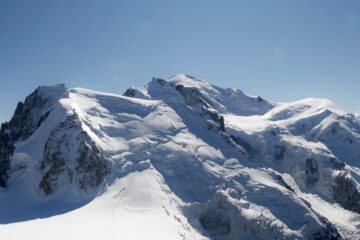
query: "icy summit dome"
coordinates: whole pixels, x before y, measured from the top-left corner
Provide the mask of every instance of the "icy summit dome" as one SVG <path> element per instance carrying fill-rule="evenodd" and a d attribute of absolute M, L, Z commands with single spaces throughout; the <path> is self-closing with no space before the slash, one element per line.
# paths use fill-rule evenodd
<path fill-rule="evenodd" d="M 277 103 L 245 94 L 240 90 L 218 87 L 188 75 L 178 74 L 166 79 L 154 78 L 143 87 L 131 87 L 121 95 L 59 85 L 38 88 L 17 106 L 13 118 L 2 126 L 0 132 L 0 230 L 3 239 L 48 239 L 49 235 L 56 239 L 84 238 L 89 239 L 234 239 L 358 239 L 360 235 L 360 184 L 360 119 L 342 110 L 330 101 L 322 99 L 306 99 L 289 103 Z"/>

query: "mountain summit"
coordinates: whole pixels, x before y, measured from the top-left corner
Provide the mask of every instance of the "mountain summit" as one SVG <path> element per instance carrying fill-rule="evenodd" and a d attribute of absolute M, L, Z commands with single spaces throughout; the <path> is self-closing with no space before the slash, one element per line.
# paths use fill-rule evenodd
<path fill-rule="evenodd" d="M 0 127 L 0 234 L 5 239 L 93 239 L 289 239 L 360 239 L 360 118 L 344 111 L 327 99 L 309 99 L 288 103 L 277 103 L 245 94 L 240 90 L 224 89 L 187 75 L 178 74 L 166 80 L 154 78 L 144 87 L 127 89 L 123 95 L 119 95 L 57 85 L 49 87 L 39 87 L 18 105 L 11 120 Z"/>

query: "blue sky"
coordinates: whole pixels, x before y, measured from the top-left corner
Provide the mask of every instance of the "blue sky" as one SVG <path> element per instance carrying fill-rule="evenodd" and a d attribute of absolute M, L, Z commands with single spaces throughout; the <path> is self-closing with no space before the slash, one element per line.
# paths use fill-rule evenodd
<path fill-rule="evenodd" d="M 295 0 L 203 1 L 199 0 L 187 1 L 163 1 L 59 0 L 0 0 L 0 122 L 9 120 L 18 101 L 22 100 L 39 85 L 50 85 L 62 82 L 71 87 L 81 87 L 122 94 L 128 86 L 144 86 L 153 76 L 165 78 L 177 73 L 183 73 L 192 75 L 222 87 L 238 88 L 251 95 L 258 95 L 271 101 L 292 101 L 307 97 L 329 98 L 347 111 L 360 112 L 360 0 L 341 0 Z"/>

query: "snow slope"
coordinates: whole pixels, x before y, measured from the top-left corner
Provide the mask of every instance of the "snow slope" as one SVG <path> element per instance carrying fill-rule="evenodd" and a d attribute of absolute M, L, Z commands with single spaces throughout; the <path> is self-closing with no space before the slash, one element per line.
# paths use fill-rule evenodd
<path fill-rule="evenodd" d="M 78 88 L 71 89 L 61 85 L 39 88 L 17 107 L 13 119 L 1 127 L 0 136 L 0 212 L 0 232 L 4 239 L 47 239 L 51 237 L 57 239 L 113 239 L 117 238 L 132 239 L 355 239 L 360 237 L 359 148 L 360 118 L 343 111 L 330 101 L 321 99 L 306 99 L 291 103 L 272 103 L 261 98 L 247 95 L 240 90 L 224 89 L 187 75 L 179 74 L 165 80 L 155 78 L 142 88 L 130 87 L 123 96 Z"/>

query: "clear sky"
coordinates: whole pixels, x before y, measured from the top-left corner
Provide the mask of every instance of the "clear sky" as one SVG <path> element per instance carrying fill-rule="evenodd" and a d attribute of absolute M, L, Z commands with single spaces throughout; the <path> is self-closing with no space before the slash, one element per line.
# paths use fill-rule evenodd
<path fill-rule="evenodd" d="M 18 101 L 22 100 L 39 85 L 50 85 L 62 82 L 71 87 L 83 87 L 106 92 L 123 93 L 128 86 L 144 86 L 153 76 L 165 78 L 177 73 L 184 73 L 206 80 L 211 83 L 223 87 L 238 88 L 251 95 L 258 95 L 271 101 L 292 101 L 307 97 L 329 98 L 347 111 L 360 112 L 360 0 L 281 0 L 251 0 L 247 1 L 235 0 L 150 1 L 122 0 L 0 0 L 0 122 L 10 119 Z"/>

